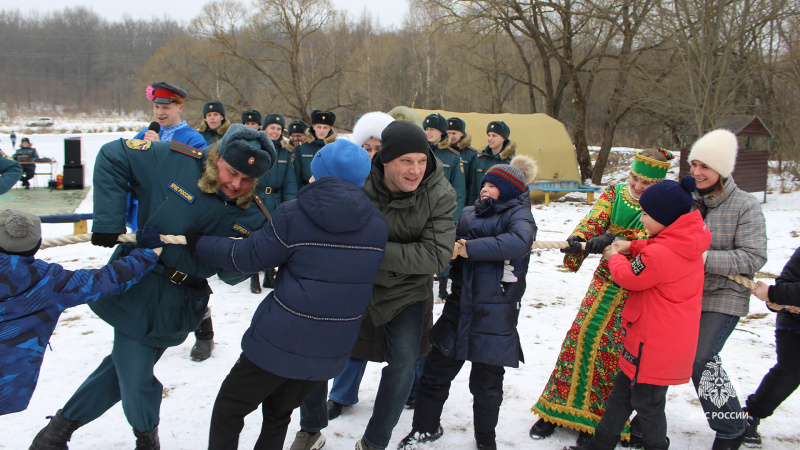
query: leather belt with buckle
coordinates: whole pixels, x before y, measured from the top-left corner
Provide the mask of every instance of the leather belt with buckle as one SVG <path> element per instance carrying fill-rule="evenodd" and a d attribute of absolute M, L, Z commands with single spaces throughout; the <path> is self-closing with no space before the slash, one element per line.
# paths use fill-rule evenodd
<path fill-rule="evenodd" d="M 206 283 L 205 279 L 196 277 L 179 271 L 175 269 L 158 264 L 155 268 L 162 267 L 164 268 L 159 272 L 169 280 L 173 284 L 186 286 L 192 288 L 200 287 Z"/>

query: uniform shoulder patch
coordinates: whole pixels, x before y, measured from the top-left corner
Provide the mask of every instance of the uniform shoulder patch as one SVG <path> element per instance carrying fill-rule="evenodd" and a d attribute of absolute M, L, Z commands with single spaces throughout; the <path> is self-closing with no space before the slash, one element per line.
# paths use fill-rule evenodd
<path fill-rule="evenodd" d="M 201 159 L 203 154 L 202 151 L 188 145 L 175 141 L 171 141 L 170 149 L 178 152 L 192 157 L 196 159 Z"/>
<path fill-rule="evenodd" d="M 460 157 L 460 153 L 452 148 L 448 147 L 447 150 L 456 155 Z"/>
<path fill-rule="evenodd" d="M 152 143 L 151 141 L 136 139 L 130 139 L 125 141 L 125 146 L 130 149 L 134 150 L 145 151 L 151 147 Z"/>
<path fill-rule="evenodd" d="M 637 255 L 637 257 L 633 260 L 631 264 L 632 270 L 637 276 L 644 271 L 646 267 L 641 258 L 641 255 Z"/>
<path fill-rule="evenodd" d="M 252 231 L 243 225 L 236 222 L 232 225 L 232 230 L 246 237 L 250 235 Z"/>
<path fill-rule="evenodd" d="M 170 181 L 169 186 L 168 184 L 169 189 L 173 191 L 190 204 L 194 202 L 196 196 L 190 192 L 179 185 L 175 181 Z"/>

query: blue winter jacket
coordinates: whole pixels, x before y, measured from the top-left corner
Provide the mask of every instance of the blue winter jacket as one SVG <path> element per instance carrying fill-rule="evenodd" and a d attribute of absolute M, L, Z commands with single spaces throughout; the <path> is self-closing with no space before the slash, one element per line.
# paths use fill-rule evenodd
<path fill-rule="evenodd" d="M 183 121 L 177 125 L 170 127 L 163 127 L 159 130 L 158 134 L 161 141 L 176 141 L 188 145 L 197 149 L 204 149 L 207 145 L 206 141 L 202 134 L 192 128 L 184 121 Z M 144 135 L 148 130 L 148 128 L 139 131 L 134 137 L 134 139 L 144 139 Z"/>
<path fill-rule="evenodd" d="M 372 205 L 363 191 L 354 184 L 332 177 L 324 177 L 299 190 L 297 199 L 280 204 L 265 227 L 244 240 L 204 237 L 197 243 L 197 254 L 202 260 L 232 270 L 248 273 L 279 266 L 274 288 L 257 308 L 251 323 L 242 340 L 242 348 L 246 356 L 262 369 L 283 377 L 302 380 L 325 380 L 335 377 L 344 369 L 360 328 L 362 314 L 369 304 L 374 280 L 382 259 L 388 236 L 388 228 L 382 214 Z"/>
<path fill-rule="evenodd" d="M 531 213 L 529 193 L 527 189 L 523 194 L 506 202 L 489 199 L 475 202 L 475 206 L 465 208 L 457 225 L 457 239 L 466 239 L 468 258 L 457 257 L 453 262 L 450 276 L 453 281 L 451 294 L 447 297 L 442 314 L 430 333 L 430 342 L 444 354 L 452 358 L 498 366 L 518 367 L 519 360 L 524 362 L 517 326 L 521 300 L 526 288 L 526 277 L 530 256 L 530 250 L 536 235 L 537 227 Z M 509 260 L 518 281 L 513 283 L 502 283 L 504 260 Z"/>
<path fill-rule="evenodd" d="M 158 259 L 155 252 L 145 249 L 134 249 L 130 256 L 118 260 L 100 269 L 66 270 L 58 264 L 50 264 L 32 257 L 12 256 L 0 252 L 0 415 L 21 411 L 26 409 L 35 388 L 44 353 L 61 312 L 70 307 L 95 301 L 104 296 L 121 293 L 127 290 L 153 269 Z"/>

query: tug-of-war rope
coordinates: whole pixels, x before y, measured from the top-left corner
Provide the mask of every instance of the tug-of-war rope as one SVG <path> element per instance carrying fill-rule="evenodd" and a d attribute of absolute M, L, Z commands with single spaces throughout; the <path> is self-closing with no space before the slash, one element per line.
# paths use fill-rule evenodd
<path fill-rule="evenodd" d="M 91 233 L 82 234 L 43 240 L 40 249 L 44 249 L 61 246 L 86 242 L 91 240 Z M 533 241 L 532 250 L 551 249 L 560 249 L 569 247 L 571 245 L 565 241 Z M 758 286 L 755 282 L 741 275 L 725 275 L 730 279 L 746 287 L 752 291 Z M 181 235 L 160 235 L 161 240 L 168 244 L 186 245 L 186 238 Z M 794 306 L 782 305 L 766 302 L 770 308 L 776 310 L 785 309 L 790 312 L 795 313 L 800 313 L 800 308 Z M 118 242 L 136 242 L 136 235 L 132 233 L 118 235 Z M 583 247 L 586 243 L 581 243 Z"/>

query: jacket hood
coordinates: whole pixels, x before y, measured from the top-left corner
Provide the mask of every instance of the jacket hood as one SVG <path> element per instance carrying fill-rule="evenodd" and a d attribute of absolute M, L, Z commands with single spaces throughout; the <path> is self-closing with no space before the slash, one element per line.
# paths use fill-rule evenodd
<path fill-rule="evenodd" d="M 297 201 L 303 211 L 319 226 L 329 232 L 334 233 L 351 232 L 365 228 L 373 214 L 371 204 L 362 189 L 351 183 L 332 176 L 328 176 L 315 181 L 301 189 L 297 194 Z"/>
<path fill-rule="evenodd" d="M 700 213 L 697 209 L 681 216 L 672 224 L 663 230 L 653 238 L 654 243 L 662 243 L 678 255 L 687 259 L 692 259 L 696 258 L 708 249 L 711 243 L 711 234 Z"/>
<path fill-rule="evenodd" d="M 516 147 L 516 142 L 509 140 L 507 140 L 503 149 L 498 154 L 500 159 L 506 159 L 510 158 L 514 154 Z M 492 155 L 492 151 L 488 146 L 479 152 L 478 157 Z"/>

